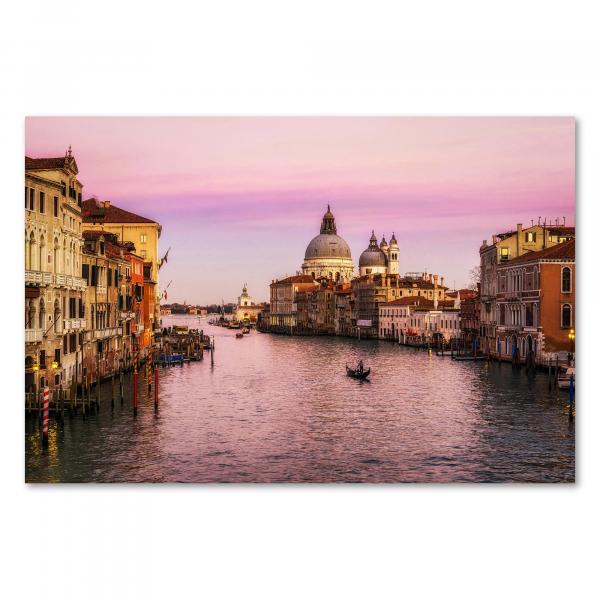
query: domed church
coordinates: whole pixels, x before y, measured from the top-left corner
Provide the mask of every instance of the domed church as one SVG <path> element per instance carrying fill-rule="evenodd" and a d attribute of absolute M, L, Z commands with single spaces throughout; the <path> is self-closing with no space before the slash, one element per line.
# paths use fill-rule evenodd
<path fill-rule="evenodd" d="M 338 235 L 334 217 L 328 204 L 327 211 L 323 217 L 319 236 L 318 235 L 311 240 L 306 249 L 304 261 L 302 265 L 302 273 L 316 278 L 325 277 L 336 281 L 353 279 L 354 271 L 350 249 L 346 241 Z"/>
<path fill-rule="evenodd" d="M 361 276 L 372 274 L 396 275 L 399 274 L 399 250 L 395 234 L 392 235 L 389 246 L 384 236 L 379 246 L 373 230 L 369 245 L 362 253 L 359 259 L 359 272 Z"/>

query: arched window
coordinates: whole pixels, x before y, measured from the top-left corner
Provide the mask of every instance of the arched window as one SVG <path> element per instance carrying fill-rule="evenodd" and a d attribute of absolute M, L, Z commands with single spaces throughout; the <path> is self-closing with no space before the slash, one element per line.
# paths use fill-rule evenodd
<path fill-rule="evenodd" d="M 59 271 L 59 242 L 57 238 L 56 237 L 54 241 L 53 256 L 53 271 L 56 275 Z"/>
<path fill-rule="evenodd" d="M 39 329 L 45 330 L 45 306 L 43 298 L 41 300 L 40 298 L 39 319 Z"/>
<path fill-rule="evenodd" d="M 53 322 L 55 334 L 59 332 L 59 327 L 58 325 L 60 317 L 60 307 L 58 299 L 56 299 L 54 305 L 54 311 Z"/>
<path fill-rule="evenodd" d="M 47 262 L 46 253 L 46 247 L 45 238 L 43 234 L 40 239 L 39 258 L 39 271 L 45 271 L 45 266 Z"/>
<path fill-rule="evenodd" d="M 561 289 L 562 293 L 571 293 L 571 267 L 563 267 L 562 272 L 562 282 Z"/>
<path fill-rule="evenodd" d="M 561 310 L 561 327 L 566 328 L 570 328 L 572 325 L 572 308 L 570 304 L 563 304 Z"/>

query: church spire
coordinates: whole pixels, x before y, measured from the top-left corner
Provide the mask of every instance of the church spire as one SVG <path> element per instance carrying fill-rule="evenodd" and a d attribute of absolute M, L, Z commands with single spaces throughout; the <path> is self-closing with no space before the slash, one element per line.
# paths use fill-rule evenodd
<path fill-rule="evenodd" d="M 320 231 L 321 234 L 337 234 L 337 228 L 336 230 L 335 220 L 328 203 L 327 211 L 323 217 L 322 223 Z"/>

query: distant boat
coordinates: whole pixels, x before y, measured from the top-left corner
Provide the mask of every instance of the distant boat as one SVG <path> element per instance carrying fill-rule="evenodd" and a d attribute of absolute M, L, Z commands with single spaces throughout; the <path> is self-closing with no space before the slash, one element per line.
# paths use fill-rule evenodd
<path fill-rule="evenodd" d="M 235 337 L 238 338 L 243 338 L 244 336 L 244 334 L 240 332 L 239 332 L 235 334 Z"/>
<path fill-rule="evenodd" d="M 245 327 L 242 331 L 242 334 L 249 334 L 250 332 L 250 330 L 249 329 Z"/>
<path fill-rule="evenodd" d="M 360 368 L 356 369 L 351 369 L 346 364 L 346 371 L 348 376 L 357 379 L 362 380 L 366 380 L 370 373 L 371 369 L 369 368 L 365 370 L 361 370 Z"/>

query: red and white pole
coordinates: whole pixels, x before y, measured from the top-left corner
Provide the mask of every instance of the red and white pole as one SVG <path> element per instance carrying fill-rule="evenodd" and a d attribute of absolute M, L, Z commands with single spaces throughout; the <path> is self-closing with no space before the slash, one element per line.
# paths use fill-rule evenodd
<path fill-rule="evenodd" d="M 155 365 L 154 374 L 154 403 L 155 411 L 159 410 L 158 409 L 158 367 L 159 366 Z"/>
<path fill-rule="evenodd" d="M 48 447 L 48 440 L 49 418 L 49 388 L 46 386 L 44 389 L 43 394 L 42 433 L 42 444 L 44 448 Z"/>

